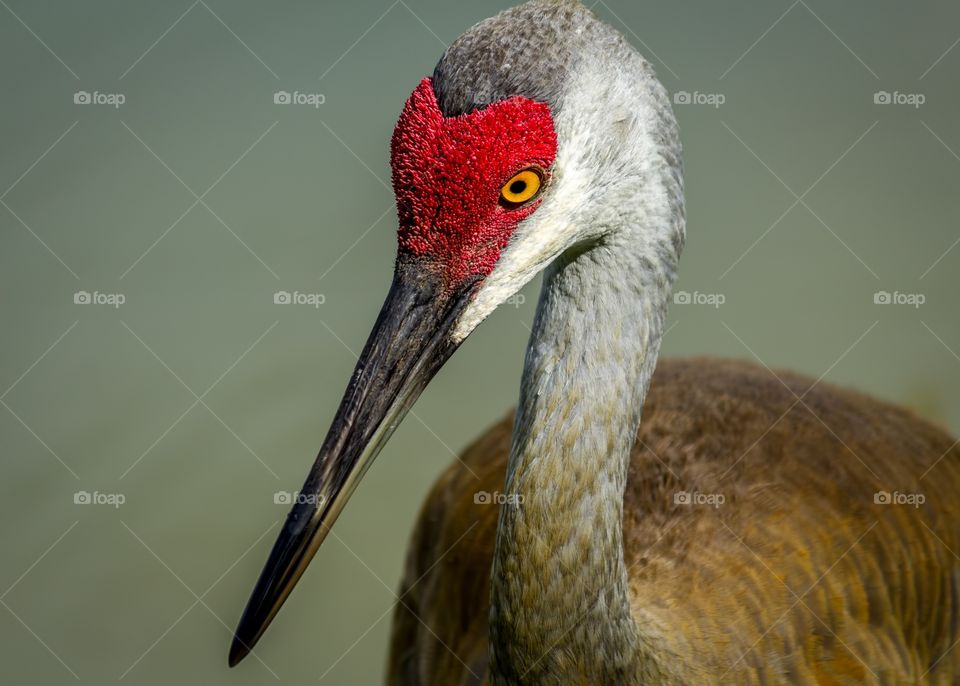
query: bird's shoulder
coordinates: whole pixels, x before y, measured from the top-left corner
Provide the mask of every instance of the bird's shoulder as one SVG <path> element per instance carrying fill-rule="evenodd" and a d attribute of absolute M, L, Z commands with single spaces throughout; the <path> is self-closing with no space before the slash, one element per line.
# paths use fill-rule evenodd
<path fill-rule="evenodd" d="M 868 683 L 871 659 L 882 653 L 894 679 L 921 673 L 950 646 L 939 642 L 958 639 L 959 569 L 949 550 L 960 550 L 956 492 L 960 491 L 960 451 L 947 433 L 905 409 L 806 377 L 739 361 L 698 358 L 661 361 L 651 383 L 632 457 L 624 501 L 624 552 L 636 614 L 655 631 L 661 629 L 664 650 L 701 655 L 709 669 L 735 665 L 737 678 L 759 682 L 789 671 L 810 680 L 851 678 Z M 480 684 L 486 672 L 489 580 L 499 508 L 478 502 L 478 494 L 502 491 L 510 448 L 513 417 L 511 412 L 479 437 L 439 476 L 422 508 L 410 546 L 392 638 L 390 675 L 396 686 L 425 683 Z M 924 493 L 927 510 L 877 504 L 876 493 Z M 927 612 L 922 628 L 902 615 L 910 605 Z M 944 658 L 940 669 L 960 668 L 959 658 Z M 781 657 L 776 664 L 763 657 L 772 651 Z"/>

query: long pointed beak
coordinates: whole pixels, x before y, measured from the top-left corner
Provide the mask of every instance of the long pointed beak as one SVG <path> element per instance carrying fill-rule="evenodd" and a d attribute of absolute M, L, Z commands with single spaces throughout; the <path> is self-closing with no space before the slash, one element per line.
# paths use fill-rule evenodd
<path fill-rule="evenodd" d="M 265 631 L 296 584 L 370 464 L 433 376 L 459 346 L 451 338 L 452 329 L 478 286 L 479 278 L 452 289 L 441 287 L 440 279 L 423 269 L 398 261 L 393 282 L 370 337 L 362 352 L 328 434 L 266 562 L 236 630 L 229 654 L 229 666 L 234 666 L 248 654 Z"/>

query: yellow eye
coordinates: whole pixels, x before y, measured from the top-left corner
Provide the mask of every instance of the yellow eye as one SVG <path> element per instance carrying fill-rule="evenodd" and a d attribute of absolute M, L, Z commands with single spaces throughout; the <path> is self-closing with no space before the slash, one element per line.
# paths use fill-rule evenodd
<path fill-rule="evenodd" d="M 511 178 L 501 189 L 501 201 L 510 208 L 524 203 L 535 197 L 541 188 L 543 182 L 542 173 L 538 170 L 532 168 L 523 170 Z"/>

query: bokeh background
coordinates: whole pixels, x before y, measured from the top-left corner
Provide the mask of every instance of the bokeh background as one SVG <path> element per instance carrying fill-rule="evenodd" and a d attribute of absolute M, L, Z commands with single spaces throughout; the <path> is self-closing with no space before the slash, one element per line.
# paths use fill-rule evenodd
<path fill-rule="evenodd" d="M 3 454 L 0 507 L 0 668 L 5 683 L 250 684 L 285 682 L 371 685 L 382 680 L 392 604 L 414 516 L 432 480 L 473 437 L 513 405 L 537 291 L 533 283 L 478 330 L 435 380 L 377 461 L 256 654 L 235 671 L 225 667 L 229 638 L 286 510 L 273 496 L 300 486 L 391 279 L 395 224 L 386 153 L 394 120 L 409 92 L 462 30 L 510 3 L 428 0 L 282 2 L 205 0 L 155 3 L 2 0 L 0 10 L 0 137 L 0 353 L 0 430 Z M 594 7 L 649 58 L 673 93 L 685 143 L 689 229 L 680 285 L 693 303 L 674 305 L 663 354 L 739 356 L 801 371 L 905 404 L 960 432 L 960 222 L 960 5 L 946 0 L 901 1 L 751 0 L 686 2 L 603 0 Z M 274 304 L 277 291 L 305 294 L 315 304 Z M 279 92 L 300 93 L 303 104 L 275 104 Z M 84 493 L 122 505 L 75 503 Z M 882 291 L 905 304 L 875 304 Z"/>

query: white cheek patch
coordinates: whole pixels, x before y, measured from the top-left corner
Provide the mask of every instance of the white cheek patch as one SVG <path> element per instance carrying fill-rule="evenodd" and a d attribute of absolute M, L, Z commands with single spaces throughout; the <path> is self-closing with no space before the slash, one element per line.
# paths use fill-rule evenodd
<path fill-rule="evenodd" d="M 518 225 L 496 265 L 461 317 L 452 335 L 457 342 L 461 341 L 500 304 L 518 291 L 568 247 L 589 233 L 589 223 L 582 220 L 584 209 L 596 182 L 596 172 L 588 163 L 593 146 L 590 140 L 593 130 L 582 113 L 578 116 L 569 113 L 576 110 L 578 104 L 570 101 L 570 106 L 561 112 L 555 123 L 560 144 L 549 187 L 545 191 L 544 200 L 534 213 Z"/>
<path fill-rule="evenodd" d="M 658 219 L 657 209 L 663 206 L 663 188 L 653 171 L 661 144 L 656 134 L 662 116 L 656 109 L 654 99 L 631 96 L 638 84 L 625 79 L 623 74 L 597 74 L 589 67 L 578 75 L 572 75 L 555 121 L 558 147 L 550 184 L 540 207 L 518 225 L 494 268 L 462 315 L 451 336 L 459 343 L 504 301 L 519 290 L 564 251 L 576 243 L 626 229 L 637 231 L 638 227 Z M 653 238 L 640 231 L 636 238 L 654 243 Z M 615 106 L 624 102 L 632 103 L 630 108 Z"/>
<path fill-rule="evenodd" d="M 563 174 L 556 173 L 542 203 L 533 214 L 518 225 L 508 246 L 503 251 L 499 260 L 461 316 L 452 334 L 454 341 L 460 342 L 502 303 L 531 280 L 573 241 L 577 233 L 575 223 L 570 220 L 575 216 L 576 205 L 582 196 L 582 182 L 575 170 L 568 169 Z"/>

